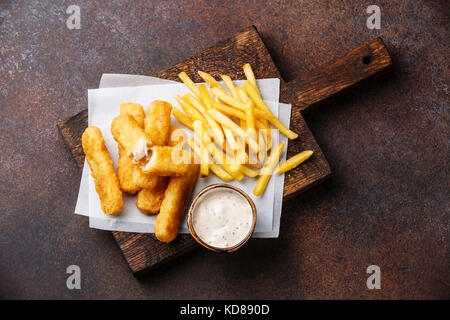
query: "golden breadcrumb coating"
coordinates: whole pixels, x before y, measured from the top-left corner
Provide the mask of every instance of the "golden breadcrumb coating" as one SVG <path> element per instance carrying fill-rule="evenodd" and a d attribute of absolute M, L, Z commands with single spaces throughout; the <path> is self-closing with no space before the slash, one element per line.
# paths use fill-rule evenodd
<path fill-rule="evenodd" d="M 120 114 L 128 114 L 134 117 L 140 127 L 143 128 L 144 126 L 144 121 L 145 115 L 144 110 L 142 105 L 136 103 L 128 102 L 126 103 L 122 103 L 120 106 Z"/>
<path fill-rule="evenodd" d="M 153 146 L 163 146 L 167 144 L 169 139 L 170 127 L 172 105 L 168 102 L 155 100 L 151 103 L 148 108 L 146 114 L 144 122 L 144 131 Z"/>
<path fill-rule="evenodd" d="M 200 166 L 197 164 L 190 164 L 186 173 L 184 176 L 176 177 L 171 177 L 162 202 L 161 204 L 160 211 L 156 219 L 155 226 L 155 234 L 158 239 L 163 242 L 169 242 L 175 239 L 178 233 L 179 227 L 183 220 L 186 208 L 197 180 L 199 174 Z"/>
<path fill-rule="evenodd" d="M 100 199 L 103 212 L 108 215 L 117 215 L 123 208 L 123 201 L 118 178 L 114 170 L 110 155 L 106 147 L 101 131 L 97 127 L 91 126 L 84 131 L 82 138 L 82 146 L 95 183 L 95 187 Z"/>
<path fill-rule="evenodd" d="M 167 186 L 169 182 L 169 177 L 164 177 L 156 177 L 157 179 L 156 185 L 152 188 L 143 189 L 139 192 L 137 196 L 136 205 L 139 210 L 145 214 L 150 215 L 158 214 L 160 210 L 161 203 L 162 203 Z"/>

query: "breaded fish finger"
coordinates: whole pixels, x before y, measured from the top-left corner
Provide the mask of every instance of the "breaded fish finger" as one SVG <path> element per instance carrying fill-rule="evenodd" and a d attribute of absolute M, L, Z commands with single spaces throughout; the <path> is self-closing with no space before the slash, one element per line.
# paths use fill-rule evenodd
<path fill-rule="evenodd" d="M 162 202 L 161 204 L 160 211 L 156 219 L 155 226 L 155 234 L 158 239 L 163 242 L 170 242 L 176 238 L 180 225 L 183 220 L 186 208 L 191 196 L 195 184 L 199 175 L 200 165 L 196 164 L 190 164 L 185 176 L 171 177 Z"/>
<path fill-rule="evenodd" d="M 152 145 L 163 146 L 167 144 L 169 139 L 171 116 L 172 106 L 169 102 L 155 100 L 151 103 L 148 108 L 146 114 L 144 122 L 144 131 L 150 141 Z"/>
<path fill-rule="evenodd" d="M 156 185 L 157 179 L 155 176 L 143 173 L 142 169 L 126 154 L 123 146 L 119 143 L 118 147 L 119 151 L 119 156 L 117 169 L 117 173 L 119 180 L 121 190 L 128 193 L 133 194 L 144 188 L 152 188 Z M 144 110 L 141 104 L 134 103 L 123 103 L 120 107 L 120 114 L 128 114 L 134 117 L 139 126 L 143 129 L 144 123 Z"/>
<path fill-rule="evenodd" d="M 128 102 L 126 103 L 122 103 L 120 106 L 120 114 L 128 114 L 134 117 L 140 127 L 143 128 L 144 126 L 144 121 L 145 115 L 144 110 L 142 105 L 136 103 Z"/>
<path fill-rule="evenodd" d="M 152 188 L 143 189 L 138 193 L 136 203 L 137 208 L 143 213 L 149 215 L 159 214 L 161 204 L 163 200 L 165 192 L 169 182 L 170 177 L 154 177 L 158 179 L 157 180 L 156 185 Z"/>
<path fill-rule="evenodd" d="M 95 187 L 100 199 L 103 212 L 108 215 L 117 215 L 123 208 L 123 201 L 118 179 L 114 170 L 112 162 L 101 132 L 97 127 L 91 126 L 84 131 L 82 138 L 82 145 L 87 161 L 92 173 L 95 183 Z"/>
<path fill-rule="evenodd" d="M 111 127 L 111 132 L 115 140 L 123 146 L 127 155 L 132 156 L 135 161 L 139 161 L 147 156 L 148 147 L 150 142 L 148 141 L 146 136 L 143 130 L 133 116 L 126 114 L 121 114 L 115 118 L 112 122 Z"/>
<path fill-rule="evenodd" d="M 180 148 L 174 148 L 166 146 L 154 146 L 149 149 L 148 153 L 149 157 L 149 161 L 142 167 L 143 173 L 150 173 L 159 176 L 179 176 L 183 175 L 187 172 L 189 165 L 189 153 Z"/>
<path fill-rule="evenodd" d="M 128 193 L 133 194 L 144 188 L 152 189 L 156 185 L 158 178 L 152 175 L 144 173 L 140 167 L 136 164 L 133 161 L 130 157 L 126 155 L 123 147 L 119 143 L 119 156 L 117 170 L 117 177 L 118 175 L 121 190 Z"/>

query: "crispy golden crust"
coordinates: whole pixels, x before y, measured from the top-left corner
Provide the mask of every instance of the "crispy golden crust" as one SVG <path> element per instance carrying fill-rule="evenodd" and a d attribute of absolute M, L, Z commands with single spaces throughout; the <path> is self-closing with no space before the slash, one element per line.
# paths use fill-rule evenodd
<path fill-rule="evenodd" d="M 128 193 L 133 194 L 144 188 L 152 189 L 155 186 L 157 181 L 157 177 L 149 174 L 144 173 L 140 167 L 134 163 L 131 157 L 127 156 L 122 146 L 119 143 L 119 157 L 117 169 L 117 174 L 119 179 L 120 185 L 121 190 Z"/>
<path fill-rule="evenodd" d="M 185 151 L 179 148 L 174 148 L 166 146 L 153 146 L 149 151 L 150 158 L 148 162 L 141 169 L 146 173 L 150 173 L 159 176 L 180 176 L 184 175 L 187 171 L 189 166 L 189 154 Z"/>
<path fill-rule="evenodd" d="M 158 239 L 163 242 L 169 242 L 175 239 L 178 233 L 178 230 L 183 219 L 187 205 L 191 196 L 193 188 L 196 183 L 199 173 L 200 166 L 197 164 L 190 164 L 188 168 L 186 175 L 178 177 L 171 177 L 162 202 L 161 204 L 160 211 L 156 219 L 155 226 L 155 234 Z"/>
<path fill-rule="evenodd" d="M 154 187 L 150 189 L 143 189 L 138 193 L 136 203 L 137 208 L 143 213 L 149 215 L 159 214 L 161 204 L 163 200 L 166 189 L 169 182 L 169 177 L 156 177 L 157 181 Z"/>
<path fill-rule="evenodd" d="M 170 127 L 172 106 L 170 103 L 163 101 L 158 101 L 156 100 L 151 103 L 148 108 L 146 114 L 144 122 L 144 131 L 153 146 L 163 146 L 167 144 L 169 140 Z"/>
<path fill-rule="evenodd" d="M 120 114 L 128 114 L 134 117 L 140 127 L 143 128 L 144 126 L 144 121 L 145 115 L 144 110 L 142 105 L 135 103 L 130 102 L 126 103 L 122 103 L 120 106 Z"/>
<path fill-rule="evenodd" d="M 123 201 L 118 179 L 114 170 L 111 159 L 100 130 L 96 127 L 92 126 L 85 130 L 82 136 L 82 145 L 95 182 L 95 187 L 100 199 L 103 212 L 108 215 L 117 215 L 123 208 Z"/>
<path fill-rule="evenodd" d="M 150 189 L 154 187 L 157 181 L 157 177 L 144 173 L 140 167 L 134 163 L 130 156 L 127 155 L 122 145 L 118 144 L 119 154 L 117 173 L 119 179 L 121 190 L 128 193 L 133 194 L 144 188 L 148 188 Z M 134 117 L 139 126 L 143 129 L 144 121 L 144 112 L 143 108 L 140 104 L 132 103 L 125 103 L 120 105 L 120 114 L 128 114 Z"/>
<path fill-rule="evenodd" d="M 115 140 L 123 146 L 127 155 L 131 155 L 136 143 L 142 139 L 147 140 L 147 138 L 143 130 L 133 116 L 126 114 L 121 114 L 112 121 L 111 128 L 111 132 Z"/>

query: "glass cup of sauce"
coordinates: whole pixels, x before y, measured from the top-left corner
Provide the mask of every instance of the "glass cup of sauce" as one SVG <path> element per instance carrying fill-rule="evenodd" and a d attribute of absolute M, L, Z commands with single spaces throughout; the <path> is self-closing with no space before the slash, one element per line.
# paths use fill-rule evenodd
<path fill-rule="evenodd" d="M 240 189 L 230 185 L 224 184 L 215 184 L 205 188 L 194 198 L 188 212 L 188 227 L 195 240 L 208 249 L 218 252 L 231 252 L 237 250 L 246 243 L 253 233 L 256 222 L 256 208 L 250 197 Z"/>

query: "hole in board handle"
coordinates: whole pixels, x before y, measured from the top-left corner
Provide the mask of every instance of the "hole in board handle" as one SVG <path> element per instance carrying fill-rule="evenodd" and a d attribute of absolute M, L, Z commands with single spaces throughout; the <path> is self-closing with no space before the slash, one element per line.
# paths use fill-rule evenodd
<path fill-rule="evenodd" d="M 367 65 L 369 65 L 372 61 L 372 57 L 370 56 L 365 56 L 362 58 L 362 62 Z"/>

